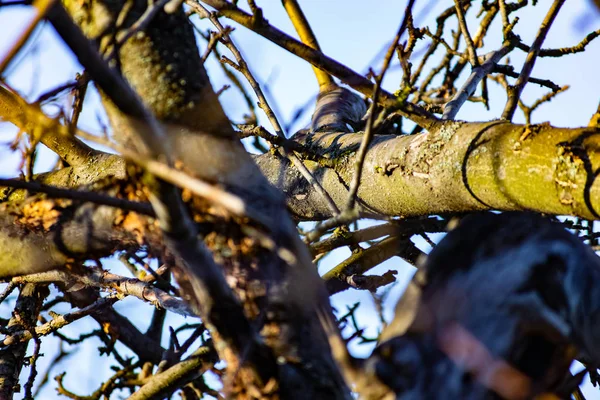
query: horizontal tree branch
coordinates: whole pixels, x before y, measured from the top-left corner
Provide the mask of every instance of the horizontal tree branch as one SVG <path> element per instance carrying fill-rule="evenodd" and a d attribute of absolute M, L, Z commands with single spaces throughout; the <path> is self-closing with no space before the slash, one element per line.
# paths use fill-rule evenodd
<path fill-rule="evenodd" d="M 557 215 L 572 215 L 592 219 L 598 218 L 600 185 L 595 183 L 600 156 L 596 146 L 600 137 L 597 131 L 589 128 L 558 128 L 547 125 L 520 125 L 502 121 L 483 123 L 451 121 L 437 125 L 427 133 L 408 136 L 379 136 L 375 138 L 367 154 L 359 195 L 359 205 L 365 210 L 388 216 L 415 216 L 494 209 L 499 210 L 528 210 Z M 336 203 L 342 207 L 346 198 L 361 134 L 319 133 L 300 139 L 311 144 L 311 150 L 320 152 L 336 161 L 336 169 L 322 167 L 316 163 L 306 162 Z M 301 220 L 323 220 L 331 217 L 326 207 L 282 158 L 274 154 L 264 154 L 255 158 L 263 173 L 286 194 L 290 210 Z"/>
<path fill-rule="evenodd" d="M 12 282 L 17 283 L 53 283 L 60 282 L 70 287 L 79 283 L 89 287 L 96 287 L 115 290 L 119 294 L 133 296 L 151 304 L 184 316 L 195 316 L 191 309 L 183 300 L 173 297 L 164 291 L 136 278 L 128 278 L 110 273 L 105 271 L 95 269 L 84 275 L 79 275 L 63 271 L 56 271 L 30 275 L 13 278 Z"/>

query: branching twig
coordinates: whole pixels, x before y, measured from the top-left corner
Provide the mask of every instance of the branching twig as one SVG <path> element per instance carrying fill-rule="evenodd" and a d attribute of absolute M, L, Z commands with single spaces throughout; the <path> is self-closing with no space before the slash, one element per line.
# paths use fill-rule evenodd
<path fill-rule="evenodd" d="M 300 154 L 304 158 L 318 162 L 322 166 L 333 168 L 335 165 L 335 161 L 325 157 L 313 151 L 307 147 L 293 140 L 287 139 L 283 137 L 273 135 L 267 131 L 263 126 L 241 125 L 236 126 L 240 129 L 240 138 L 245 138 L 251 136 L 260 137 L 268 142 L 285 148 L 289 151 L 294 151 Z"/>
<path fill-rule="evenodd" d="M 600 36 L 600 28 L 598 30 L 591 32 L 575 46 L 553 49 L 541 49 L 539 52 L 538 57 L 559 57 L 570 54 L 574 54 L 579 53 L 585 51 L 586 47 L 589 43 L 595 39 Z M 516 47 L 526 52 L 530 52 L 531 48 L 522 42 L 518 41 L 515 47 Z"/>
<path fill-rule="evenodd" d="M 237 65 L 224 58 L 225 61 L 244 75 L 253 89 L 259 100 L 259 107 L 264 111 L 276 132 L 277 136 L 285 138 L 285 134 L 278 120 L 268 102 L 258 82 L 253 75 L 241 54 L 227 33 L 215 14 L 211 13 L 198 3 L 191 3 L 194 10 L 201 16 L 209 19 L 222 34 L 224 42 L 236 59 Z M 339 210 L 334 202 L 322 186 L 314 177 L 299 158 L 292 152 L 288 152 L 285 148 L 282 148 L 284 156 L 288 157 L 293 164 L 299 171 L 302 175 L 324 199 L 331 212 L 335 215 L 339 214 Z"/>
<path fill-rule="evenodd" d="M 486 76 L 491 73 L 498 62 L 507 54 L 512 50 L 513 46 L 510 42 L 506 42 L 500 50 L 494 52 L 481 66 L 475 67 L 469 77 L 451 100 L 445 105 L 442 119 L 447 120 L 453 120 L 460 109 L 465 102 L 474 92 L 480 81 Z"/>
<path fill-rule="evenodd" d="M 553 82 L 547 79 L 541 79 L 533 77 L 529 77 L 528 82 L 540 85 L 546 87 L 550 89 L 554 92 L 558 91 L 562 88 Z M 516 73 L 511 65 L 496 65 L 493 72 L 497 73 L 501 73 L 505 75 L 514 78 L 518 78 L 520 73 Z"/>
<path fill-rule="evenodd" d="M 549 30 L 554 20 L 565 1 L 566 0 L 555 0 L 549 10 L 539 29 L 535 39 L 531 47 L 519 76 L 514 86 L 509 87 L 508 95 L 508 99 L 502 114 L 502 118 L 511 121 L 515 111 L 522 92 L 527 83 L 542 45 Z"/>
<path fill-rule="evenodd" d="M 35 328 L 35 334 L 39 336 L 45 336 L 73 322 L 91 314 L 103 308 L 111 305 L 118 301 L 118 297 L 107 297 L 100 299 L 91 305 L 70 313 L 58 316 L 47 323 Z M 20 331 L 4 338 L 0 343 L 1 346 L 6 346 L 21 342 L 25 342 L 32 339 L 33 337 L 32 333 L 28 331 Z"/>
<path fill-rule="evenodd" d="M 257 24 L 253 17 L 229 2 L 222 0 L 202 0 L 202 2 L 216 9 L 221 14 L 252 30 L 288 51 L 298 56 L 331 75 L 337 77 L 354 89 L 363 94 L 369 96 L 373 94 L 374 84 L 365 77 L 333 59 L 293 38 L 268 24 L 264 20 Z M 438 119 L 422 108 L 410 102 L 398 102 L 394 95 L 382 90 L 377 101 L 386 108 L 397 109 L 407 118 L 427 129 Z M 192 8 L 198 4 L 195 0 L 185 0 Z"/>
<path fill-rule="evenodd" d="M 445 223 L 436 218 L 429 218 L 427 219 L 420 219 L 400 221 L 375 226 L 344 234 L 334 235 L 324 240 L 311 245 L 311 250 L 314 255 L 325 253 L 342 246 L 351 245 L 369 241 L 388 235 L 406 235 L 411 236 L 416 233 L 423 232 L 442 232 L 445 228 Z"/>
<path fill-rule="evenodd" d="M 386 260 L 397 255 L 412 264 L 416 263 L 416 259 L 423 253 L 407 238 L 402 236 L 391 236 L 368 248 L 355 253 L 347 259 L 330 270 L 323 276 L 330 295 L 344 290 L 350 287 L 352 282 L 357 283 L 363 278 L 354 279 L 354 275 L 361 276 L 366 272 Z"/>

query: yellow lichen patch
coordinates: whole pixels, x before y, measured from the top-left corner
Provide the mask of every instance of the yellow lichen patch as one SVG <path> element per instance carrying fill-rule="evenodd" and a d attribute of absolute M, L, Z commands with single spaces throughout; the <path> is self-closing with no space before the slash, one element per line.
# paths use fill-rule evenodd
<path fill-rule="evenodd" d="M 143 220 L 138 213 L 128 212 L 117 217 L 115 221 L 115 225 L 120 225 L 127 231 L 133 234 L 137 243 L 142 244 L 144 243 L 144 239 L 146 232 L 146 226 Z"/>
<path fill-rule="evenodd" d="M 569 205 L 573 204 L 576 196 L 576 192 L 578 188 L 577 180 L 580 173 L 583 169 L 583 161 L 579 158 L 575 156 L 572 152 L 568 151 L 563 147 L 559 147 L 555 164 L 554 179 L 560 204 Z"/>
<path fill-rule="evenodd" d="M 41 227 L 45 230 L 49 230 L 51 226 L 57 222 L 61 212 L 55 208 L 57 204 L 56 201 L 48 199 L 44 199 L 25 204 L 21 211 L 21 214 L 18 219 L 20 223 L 36 227 Z"/>

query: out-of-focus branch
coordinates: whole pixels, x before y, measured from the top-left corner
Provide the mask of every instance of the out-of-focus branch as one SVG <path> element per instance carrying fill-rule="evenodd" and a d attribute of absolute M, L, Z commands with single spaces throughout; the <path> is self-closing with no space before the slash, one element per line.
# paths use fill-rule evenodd
<path fill-rule="evenodd" d="M 39 133 L 39 137 L 43 143 L 48 143 L 49 147 L 63 157 L 65 161 L 72 165 L 79 165 L 87 163 L 96 164 L 106 157 L 115 157 L 92 149 L 71 135 L 70 128 L 47 116 L 37 107 L 27 104 L 15 94 L 0 86 L 0 115 L 7 120 L 19 127 L 23 127 Z M 182 171 L 175 169 L 164 163 L 153 159 L 114 143 L 107 139 L 96 136 L 75 128 L 74 133 L 83 138 L 114 149 L 128 159 L 135 162 L 155 175 L 182 188 L 186 188 L 210 201 L 220 204 L 235 215 L 250 217 L 266 225 L 266 218 L 248 207 L 242 199 L 217 187 L 197 179 Z"/>
<path fill-rule="evenodd" d="M 323 276 L 330 294 L 335 294 L 351 287 L 360 288 L 360 280 L 367 281 L 364 277 L 364 273 L 388 259 L 397 255 L 412 264 L 416 262 L 417 258 L 423 254 L 408 238 L 397 236 L 392 236 L 366 249 L 358 251 L 350 257 L 330 270 Z M 389 283 L 386 279 L 385 283 Z"/>
<path fill-rule="evenodd" d="M 98 158 L 105 156 L 103 152 L 93 149 L 74 137 L 70 132 L 69 128 L 52 119 L 45 116 L 39 107 L 33 104 L 29 104 L 16 93 L 10 90 L 0 83 L 0 119 L 12 123 L 23 131 L 29 132 L 34 141 L 40 141 L 59 156 L 64 161 L 72 166 L 84 165 L 89 162 L 97 162 Z"/>
<path fill-rule="evenodd" d="M 600 278 L 600 259 L 591 249 L 559 223 L 529 213 L 486 213 L 469 216 L 443 238 L 414 276 L 408 300 L 405 295 L 397 305 L 394 320 L 382 334 L 385 339 L 369 360 L 367 373 L 373 374 L 391 388 L 398 397 L 417 398 L 435 398 L 440 393 L 451 398 L 487 398 L 495 394 L 508 399 L 533 398 L 542 393 L 553 398 L 567 398 L 582 378 L 572 380 L 568 369 L 577 353 L 590 357 L 596 367 L 599 358 L 597 325 L 600 294 L 597 287 L 589 284 Z M 426 363 L 427 367 L 423 369 L 409 367 Z M 548 360 L 544 362 L 532 362 L 531 353 L 536 353 L 535 361 Z M 396 323 L 409 316 L 407 323 Z M 545 285 L 536 285 L 542 279 Z"/>
<path fill-rule="evenodd" d="M 56 0 L 35 0 L 32 5 L 37 9 L 34 16 L 25 29 L 25 31 L 18 37 L 17 41 L 13 44 L 4 57 L 0 58 L 0 76 L 1 76 L 12 60 L 19 52 L 26 43 L 33 32 L 40 22 L 45 16 Z"/>
<path fill-rule="evenodd" d="M 196 227 L 190 217 L 178 191 L 173 186 L 155 179 L 152 183 L 152 204 L 165 236 L 165 240 L 169 248 L 181 261 L 179 267 L 186 271 L 188 280 L 192 290 L 194 306 L 202 310 L 202 315 L 215 326 L 221 336 L 237 354 L 249 352 L 248 362 L 261 380 L 267 381 L 274 375 L 277 368 L 270 353 L 260 341 L 259 337 L 246 317 L 240 304 L 225 280 L 222 272 L 199 240 Z M 147 156 L 167 160 L 172 159 L 173 155 L 165 144 L 164 133 L 156 120 L 144 106 L 128 84 L 119 76 L 115 74 L 92 48 L 87 40 L 62 7 L 54 7 L 49 19 L 61 37 L 74 53 L 93 79 L 115 104 L 130 120 L 134 137 Z"/>
<path fill-rule="evenodd" d="M 32 193 L 45 193 L 48 197 L 57 199 L 61 198 L 89 202 L 100 205 L 104 205 L 117 208 L 124 210 L 134 211 L 149 216 L 155 216 L 150 204 L 131 201 L 102 194 L 92 191 L 85 191 L 65 189 L 36 182 L 29 182 L 13 179 L 6 179 L 0 178 L 0 187 L 4 186 L 17 189 L 24 189 Z"/>
<path fill-rule="evenodd" d="M 310 25 L 303 12 L 297 0 L 282 0 L 282 3 L 292 23 L 302 42 L 308 46 L 316 50 L 321 51 L 321 50 L 316 37 L 313 32 Z M 334 83 L 330 75 L 327 73 L 314 66 L 312 66 L 318 83 L 321 90 Z"/>
<path fill-rule="evenodd" d="M 166 370 L 149 378 L 145 384 L 128 398 L 130 400 L 158 400 L 169 396 L 172 392 L 199 377 L 216 363 L 218 359 L 217 355 L 212 347 L 206 346 L 201 347 L 186 359 L 178 363 Z"/>

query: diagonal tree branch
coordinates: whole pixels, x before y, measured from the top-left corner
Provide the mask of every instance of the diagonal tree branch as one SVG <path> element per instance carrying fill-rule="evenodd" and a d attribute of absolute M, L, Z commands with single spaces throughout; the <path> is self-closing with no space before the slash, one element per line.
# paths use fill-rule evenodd
<path fill-rule="evenodd" d="M 315 35 L 297 0 L 282 0 L 282 3 L 292 23 L 302 42 L 303 43 L 316 50 L 321 51 L 319 44 Z M 313 66 L 313 69 L 320 88 L 325 88 L 330 85 L 335 83 L 329 74 Z"/>

